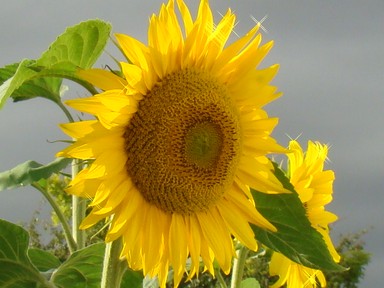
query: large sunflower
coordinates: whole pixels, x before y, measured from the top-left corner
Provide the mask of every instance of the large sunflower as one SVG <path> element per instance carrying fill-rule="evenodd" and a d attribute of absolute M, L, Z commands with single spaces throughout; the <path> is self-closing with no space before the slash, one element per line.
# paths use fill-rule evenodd
<path fill-rule="evenodd" d="M 325 210 L 324 206 L 332 201 L 332 187 L 335 176 L 333 171 L 329 170 L 323 171 L 325 162 L 327 158 L 328 146 L 309 141 L 307 151 L 305 154 L 297 141 L 290 141 L 289 148 L 292 153 L 289 153 L 288 172 L 291 182 L 298 194 L 301 201 L 304 205 L 308 218 L 312 225 L 322 236 L 334 260 L 339 263 L 340 257 L 334 247 L 330 238 L 328 225 L 337 220 L 337 216 L 332 213 Z M 288 288 L 305 287 L 317 288 L 317 281 L 320 283 L 321 287 L 325 287 L 326 283 L 325 277 L 321 271 L 300 265 L 290 260 L 280 253 L 275 252 L 272 257 L 270 265 L 270 271 L 272 275 L 279 275 L 279 279 L 272 287 L 281 287 L 285 282 Z"/>
<path fill-rule="evenodd" d="M 179 283 L 185 270 L 186 258 L 191 258 L 190 278 L 198 272 L 200 259 L 213 275 L 213 259 L 217 261 L 225 273 L 229 273 L 233 252 L 232 235 L 252 250 L 258 246 L 248 222 L 267 229 L 276 229 L 254 208 L 249 187 L 268 193 L 286 192 L 273 174 L 273 168 L 265 154 L 286 151 L 269 136 L 279 120 L 269 117 L 262 107 L 281 95 L 269 83 L 279 69 L 277 65 L 261 70 L 255 69 L 272 46 L 271 42 L 260 47 L 261 37 L 257 25 L 244 36 L 227 47 L 226 43 L 235 25 L 235 15 L 229 10 L 215 26 L 208 1 L 201 0 L 196 20 L 193 20 L 187 7 L 181 0 L 177 2 L 183 24 L 179 23 L 173 0 L 166 5 L 162 5 L 159 15 L 149 18 L 148 46 L 127 35 L 116 34 L 117 42 L 129 63 L 121 62 L 122 76 L 100 69 L 80 71 L 80 76 L 104 91 L 92 97 L 68 101 L 68 105 L 77 110 L 95 115 L 97 119 L 62 125 L 64 132 L 78 141 L 61 152 L 59 156 L 93 160 L 92 164 L 77 175 L 68 189 L 68 193 L 93 199 L 90 204 L 93 208 L 81 227 L 88 228 L 102 219 L 113 216 L 106 241 L 112 241 L 122 237 L 123 245 L 121 256 L 126 258 L 131 268 L 142 269 L 145 275 L 158 276 L 164 288 L 169 266 L 173 266 L 175 286 Z"/>

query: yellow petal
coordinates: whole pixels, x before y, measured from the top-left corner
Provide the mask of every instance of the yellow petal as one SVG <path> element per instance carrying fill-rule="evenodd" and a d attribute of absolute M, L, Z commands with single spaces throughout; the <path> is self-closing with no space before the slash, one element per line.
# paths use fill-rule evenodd
<path fill-rule="evenodd" d="M 187 237 L 186 224 L 185 226 L 184 216 L 175 213 L 172 216 L 172 220 L 170 228 L 169 244 L 170 258 L 174 271 L 174 284 L 176 288 L 180 282 L 182 277 L 184 273 L 185 266 L 188 253 Z"/>
<path fill-rule="evenodd" d="M 223 222 L 221 217 L 216 209 L 212 209 L 204 213 L 198 213 L 197 217 L 201 226 L 203 234 L 209 246 L 213 251 L 216 258 L 221 268 L 223 269 L 224 273 L 228 274 L 230 270 L 233 250 L 231 237 L 230 239 L 229 235 L 230 235 L 226 229 L 226 226 Z"/>
<path fill-rule="evenodd" d="M 252 158 L 250 157 L 242 157 L 240 161 L 239 167 L 236 173 L 236 177 L 242 182 L 251 187 L 261 192 L 268 193 L 291 193 L 290 191 L 285 189 L 280 182 L 274 175 L 272 172 L 273 167 L 271 164 L 267 164 L 266 161 L 270 161 L 265 157 Z"/>
<path fill-rule="evenodd" d="M 250 227 L 247 221 L 240 216 L 239 215 L 237 210 L 235 206 L 231 205 L 230 202 L 223 199 L 218 205 L 218 208 L 222 217 L 225 221 L 231 232 L 239 241 L 245 245 L 250 249 L 256 251 L 257 247 L 257 244 L 255 239 L 253 230 Z"/>
<path fill-rule="evenodd" d="M 90 121 L 85 121 L 77 122 L 62 124 L 59 125 L 63 132 L 73 138 L 80 138 L 96 130 L 94 128 L 99 126 L 99 124 L 97 120 L 88 120 Z"/>
<path fill-rule="evenodd" d="M 177 0 L 177 2 L 184 24 L 185 35 L 189 35 L 193 27 L 193 21 L 190 12 L 188 8 L 185 4 L 183 0 Z"/>
<path fill-rule="evenodd" d="M 105 91 L 106 90 L 122 89 L 127 85 L 126 80 L 118 76 L 112 72 L 101 69 L 97 69 L 95 68 L 93 69 L 89 69 L 85 70 L 81 69 L 78 69 L 77 74 L 79 77 L 97 87 Z"/>
<path fill-rule="evenodd" d="M 152 205 L 148 207 L 146 221 L 143 226 L 143 236 L 144 238 L 142 242 L 143 268 L 144 275 L 154 270 L 158 264 L 162 256 L 162 252 L 163 242 L 162 236 L 163 231 L 161 231 L 159 223 L 161 220 L 161 211 L 156 207 Z"/>

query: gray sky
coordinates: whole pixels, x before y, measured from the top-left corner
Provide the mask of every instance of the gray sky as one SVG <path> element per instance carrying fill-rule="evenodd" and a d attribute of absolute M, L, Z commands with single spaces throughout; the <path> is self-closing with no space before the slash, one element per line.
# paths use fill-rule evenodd
<path fill-rule="evenodd" d="M 382 277 L 384 270 L 384 232 L 383 149 L 384 135 L 380 127 L 384 121 L 384 35 L 384 0 L 291 0 L 226 0 L 216 1 L 210 0 L 217 19 L 230 6 L 238 16 L 237 34 L 243 34 L 254 24 L 251 15 L 259 20 L 268 15 L 263 25 L 268 31 L 264 36 L 265 41 L 273 39 L 276 45 L 261 66 L 277 63 L 281 65 L 280 71 L 273 83 L 284 93 L 283 97 L 266 107 L 269 114 L 280 118 L 280 123 L 273 135 L 285 146 L 289 139 L 286 134 L 294 138 L 301 134 L 300 141 L 304 146 L 309 139 L 331 144 L 328 168 L 335 171 L 334 200 L 328 209 L 339 215 L 339 220 L 334 226 L 335 241 L 340 233 L 356 232 L 366 228 L 373 227 L 365 238 L 369 252 L 374 255 L 366 273 L 366 278 L 360 287 L 382 287 Z M 1 41 L 0 50 L 0 66 L 19 61 L 24 58 L 37 58 L 66 27 L 91 18 L 99 18 L 112 23 L 114 32 L 129 34 L 145 41 L 149 16 L 158 11 L 161 0 L 114 0 L 110 1 L 98 0 L 65 1 L 43 0 L 3 0 L 0 12 Z M 47 142 L 65 138 L 56 125 L 67 120 L 58 109 L 46 100 L 34 100 L 15 104 L 9 101 L 0 113 L 0 172 L 9 169 L 22 162 L 31 159 L 44 163 L 51 161 L 55 153 L 62 148 L 61 144 Z M 0 192 L 0 217 L 14 221 L 27 221 L 41 204 L 40 194 L 30 189 L 18 189 Z M 71 97 L 85 95 L 74 85 L 69 93 Z M 108 57 L 103 57 L 98 65 L 113 63 Z M 197 1 L 186 1 L 195 7 Z M 109 49 L 116 56 L 115 50 Z"/>

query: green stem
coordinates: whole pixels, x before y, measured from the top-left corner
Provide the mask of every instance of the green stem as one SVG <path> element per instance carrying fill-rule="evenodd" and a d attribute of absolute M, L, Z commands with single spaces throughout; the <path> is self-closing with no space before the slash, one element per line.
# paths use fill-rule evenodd
<path fill-rule="evenodd" d="M 85 199 L 74 195 L 72 195 L 72 235 L 76 242 L 78 250 L 85 247 L 85 243 L 86 237 L 84 230 L 78 229 L 81 223 L 85 217 L 86 213 L 86 203 Z M 72 163 L 72 178 L 75 178 L 80 170 L 80 164 L 78 159 L 74 159 Z"/>
<path fill-rule="evenodd" d="M 101 283 L 101 288 L 120 287 L 121 281 L 125 271 L 127 269 L 127 265 L 124 261 L 120 259 L 120 255 L 122 247 L 122 243 L 121 238 L 106 244 L 104 260 L 103 267 Z"/>
<path fill-rule="evenodd" d="M 23 266 L 26 270 L 25 272 L 29 275 L 36 275 L 38 279 L 36 286 L 34 284 L 33 286 L 37 287 L 52 288 L 57 288 L 57 286 L 49 280 L 51 276 L 48 271 L 46 272 L 37 273 L 37 276 L 36 273 L 37 272 L 35 268 L 28 265 L 29 266 Z M 44 275 L 44 274 L 48 274 L 49 275 Z"/>
<path fill-rule="evenodd" d="M 227 288 L 227 285 L 224 278 L 223 277 L 221 273 L 220 268 L 216 268 L 215 271 L 215 275 L 218 281 L 219 285 L 220 288 Z"/>
<path fill-rule="evenodd" d="M 245 264 L 249 250 L 249 249 L 244 246 L 240 246 L 242 247 L 237 251 L 237 259 L 234 260 L 232 275 L 231 284 L 230 288 L 239 288 L 241 284 L 242 281 Z"/>
<path fill-rule="evenodd" d="M 73 195 L 72 198 L 72 234 L 75 241 L 77 245 L 77 249 L 81 249 L 85 247 L 85 242 L 86 238 L 85 231 L 78 228 L 85 217 L 86 213 L 86 200 L 77 196 Z M 73 180 L 81 169 L 80 165 L 80 161 L 75 158 L 72 162 L 72 178 Z M 61 101 L 56 101 L 58 105 L 68 118 L 69 122 L 73 123 L 75 121 L 69 111 Z"/>
<path fill-rule="evenodd" d="M 55 102 L 61 109 L 64 113 L 68 119 L 70 123 L 74 122 L 74 120 L 72 116 L 69 111 L 61 101 L 56 101 L 58 102 Z"/>
<path fill-rule="evenodd" d="M 70 253 L 72 253 L 77 250 L 77 246 L 75 241 L 73 237 L 72 238 L 71 230 L 66 218 L 60 208 L 55 201 L 47 191 L 40 185 L 36 182 L 34 182 L 30 185 L 40 191 L 50 204 L 53 209 L 58 217 L 59 220 L 63 228 L 65 237 L 69 247 Z"/>

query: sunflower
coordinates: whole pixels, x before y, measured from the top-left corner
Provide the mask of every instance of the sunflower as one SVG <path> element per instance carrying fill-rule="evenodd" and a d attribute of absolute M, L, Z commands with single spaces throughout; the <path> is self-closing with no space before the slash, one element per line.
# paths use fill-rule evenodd
<path fill-rule="evenodd" d="M 158 15 L 154 15 L 149 19 L 148 46 L 128 35 L 116 34 L 117 44 L 128 61 L 120 63 L 121 74 L 100 69 L 80 70 L 80 77 L 101 89 L 101 93 L 88 98 L 66 101 L 71 108 L 94 115 L 97 119 L 61 125 L 63 132 L 76 139 L 75 143 L 57 154 L 58 156 L 92 160 L 92 164 L 78 174 L 68 189 L 68 193 L 92 199 L 90 213 L 84 220 L 80 228 L 86 229 L 104 218 L 112 218 L 105 241 L 113 241 L 122 237 L 123 245 L 121 256 L 126 258 L 131 269 L 143 269 L 144 275 L 157 276 L 163 288 L 171 265 L 174 270 L 174 284 L 178 285 L 186 268 L 186 258 L 192 259 L 188 278 L 198 274 L 201 259 L 209 273 L 214 273 L 213 262 L 214 258 L 225 273 L 229 273 L 234 252 L 232 236 L 251 249 L 256 249 L 257 245 L 249 222 L 269 230 L 276 230 L 255 208 L 250 191 L 250 187 L 266 193 L 282 193 L 286 192 L 273 173 L 273 167 L 266 155 L 270 153 L 285 153 L 286 149 L 277 144 L 270 135 L 279 119 L 269 117 L 261 107 L 280 96 L 276 88 L 269 84 L 279 68 L 275 65 L 265 69 L 255 70 L 259 63 L 272 47 L 272 42 L 262 45 L 257 25 L 231 45 L 225 45 L 235 26 L 235 16 L 229 9 L 216 26 L 207 0 L 201 0 L 195 21 L 183 1 L 176 1 L 180 15 L 176 14 L 174 1 L 170 0 L 167 5 L 163 4 Z"/>
<path fill-rule="evenodd" d="M 340 257 L 334 247 L 330 238 L 328 225 L 337 220 L 337 216 L 332 213 L 325 210 L 324 206 L 332 201 L 332 187 L 335 176 L 333 171 L 329 170 L 323 171 L 324 167 L 324 163 L 327 159 L 328 147 L 319 143 L 310 141 L 308 143 L 308 148 L 305 154 L 297 141 L 290 141 L 289 148 L 292 153 L 288 153 L 288 172 L 291 182 L 298 194 L 301 201 L 305 207 L 308 218 L 312 225 L 322 236 L 334 260 L 339 263 Z M 281 254 L 275 252 L 272 257 L 270 265 L 270 271 L 272 275 L 279 275 L 279 279 L 272 287 L 281 287 L 285 282 L 288 287 L 317 287 L 317 280 L 321 286 L 325 288 L 326 282 L 324 275 L 321 271 L 303 266 L 292 261 Z"/>

